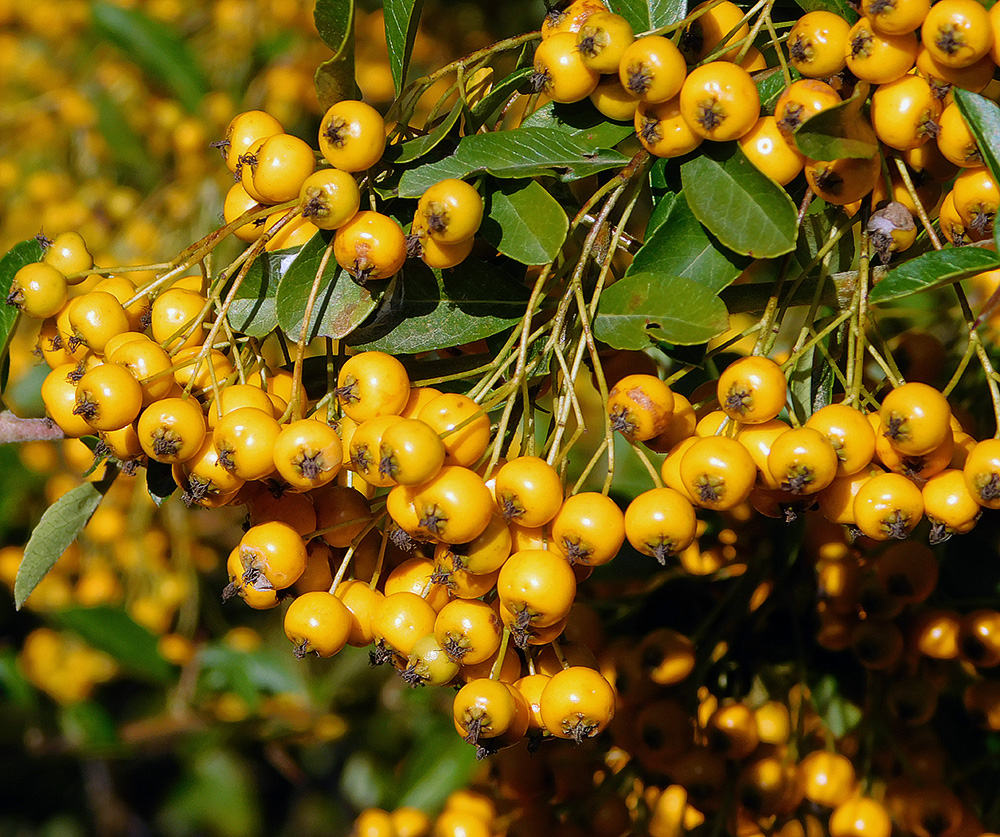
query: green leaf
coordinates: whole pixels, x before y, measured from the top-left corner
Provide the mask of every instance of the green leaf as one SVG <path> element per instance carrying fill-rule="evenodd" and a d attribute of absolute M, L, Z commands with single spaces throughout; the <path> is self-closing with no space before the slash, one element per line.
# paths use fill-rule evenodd
<path fill-rule="evenodd" d="M 668 219 L 673 214 L 675 205 L 681 197 L 678 193 L 671 191 L 654 198 L 654 205 L 647 226 L 645 233 L 645 238 L 647 242 L 653 235 Z M 686 207 L 686 201 L 681 201 Z"/>
<path fill-rule="evenodd" d="M 447 116 L 438 123 L 427 135 L 396 145 L 391 145 L 386 148 L 384 158 L 386 162 L 398 164 L 408 163 L 425 156 L 444 140 L 447 135 L 452 131 L 462 113 L 464 105 L 463 101 L 459 98 Z"/>
<path fill-rule="evenodd" d="M 455 154 L 438 162 L 427 164 L 405 172 L 400 182 L 399 195 L 403 197 L 419 197 L 427 187 L 446 177 L 464 178 L 471 174 L 487 172 L 498 178 L 519 178 L 557 175 L 563 180 L 574 180 L 612 168 L 623 167 L 629 159 L 616 151 L 601 147 L 582 134 L 568 134 L 558 129 L 524 127 L 515 130 L 466 136 L 461 141 Z"/>
<path fill-rule="evenodd" d="M 832 396 L 835 377 L 831 366 L 826 362 L 825 357 L 817 347 L 812 346 L 800 356 L 789 378 L 790 405 L 801 422 L 805 422 L 813 413 L 830 403 Z M 829 337 L 823 342 L 828 345 L 830 341 Z"/>
<path fill-rule="evenodd" d="M 527 83 L 534 71 L 531 65 L 518 68 L 508 76 L 493 86 L 489 93 L 473 106 L 471 118 L 468 122 L 466 133 L 471 134 L 488 122 L 516 91 L 527 92 Z"/>
<path fill-rule="evenodd" d="M 906 261 L 886 274 L 869 292 L 869 303 L 876 304 L 898 299 L 1000 267 L 1000 257 L 997 253 L 977 247 L 961 247 L 928 252 Z"/>
<path fill-rule="evenodd" d="M 339 339 L 348 336 L 375 308 L 377 303 L 370 290 L 355 283 L 346 272 L 340 270 L 331 253 L 324 270 L 323 278 L 311 312 L 308 340 L 323 336 Z M 305 244 L 288 267 L 278 284 L 275 307 L 278 324 L 289 339 L 295 341 L 299 339 L 310 293 L 325 252 L 333 237 L 333 233 L 319 233 Z"/>
<path fill-rule="evenodd" d="M 21 708 L 32 708 L 36 703 L 36 693 L 34 687 L 23 675 L 18 665 L 16 652 L 11 648 L 0 648 L 0 692 L 7 701 Z"/>
<path fill-rule="evenodd" d="M 396 92 L 399 93 L 403 87 L 424 0 L 386 0 L 383 4 L 384 22 L 390 66 Z"/>
<path fill-rule="evenodd" d="M 797 5 L 806 12 L 817 11 L 826 11 L 831 12 L 845 19 L 852 24 L 858 19 L 858 13 L 850 5 L 846 0 L 796 0 Z"/>
<path fill-rule="evenodd" d="M 529 295 L 527 288 L 489 264 L 470 256 L 455 268 L 444 271 L 432 271 L 417 260 L 407 263 L 397 292 L 383 304 L 372 324 L 364 326 L 351 342 L 359 348 L 380 350 L 391 354 L 414 353 L 467 343 L 493 335 L 520 321 Z"/>
<path fill-rule="evenodd" d="M 572 104 L 561 104 L 549 102 L 538 109 L 522 122 L 522 127 L 555 129 L 571 135 L 577 136 L 601 147 L 612 147 L 635 133 L 634 124 L 630 121 L 624 123 L 609 121 L 592 106 L 588 100 Z"/>
<path fill-rule="evenodd" d="M 660 274 L 684 277 L 717 292 L 730 285 L 749 264 L 749 260 L 728 251 L 714 238 L 696 218 L 682 195 L 675 195 L 672 201 L 661 201 L 668 209 L 636 254 L 625 276 L 640 273 Z"/>
<path fill-rule="evenodd" d="M 654 29 L 681 21 L 686 15 L 686 0 L 610 0 L 609 4 L 611 11 L 621 15 L 627 19 L 637 35 L 650 29 Z"/>
<path fill-rule="evenodd" d="M 316 0 L 313 13 L 313 17 L 317 32 L 325 44 L 336 54 L 342 50 L 353 34 L 354 22 L 354 0 Z"/>
<path fill-rule="evenodd" d="M 981 152 L 983 159 L 995 182 L 1000 182 L 1000 108 L 995 102 L 980 95 L 956 87 L 954 95 L 961 114 L 974 137 Z M 1000 225 L 993 223 L 994 241 L 1000 242 Z"/>
<path fill-rule="evenodd" d="M 684 194 L 695 217 L 727 247 L 735 252 L 755 258 L 772 258 L 789 252 L 795 247 L 797 210 L 786 191 L 757 169 L 748 159 L 736 143 L 722 143 L 703 148 L 702 153 L 680 166 Z"/>
<path fill-rule="evenodd" d="M 319 36 L 333 52 L 334 56 L 318 65 L 314 78 L 319 103 L 323 110 L 344 99 L 360 98 L 355 78 L 354 19 L 354 0 L 316 0 L 314 19 Z"/>
<path fill-rule="evenodd" d="M 401 197 L 418 198 L 426 189 L 447 178 L 453 178 L 464 179 L 476 169 L 460 159 L 455 154 L 441 160 L 423 164 L 412 169 L 404 171 L 397 187 L 396 194 Z"/>
<path fill-rule="evenodd" d="M 99 129 L 112 154 L 112 162 L 118 173 L 118 179 L 136 186 L 143 190 L 149 190 L 155 182 L 157 171 L 147 150 L 147 146 L 127 121 L 118 105 L 109 95 L 102 93 L 95 97 Z"/>
<path fill-rule="evenodd" d="M 209 88 L 204 75 L 187 42 L 176 32 L 166 24 L 150 17 L 138 9 L 129 9 L 106 2 L 98 2 L 91 5 L 92 24 L 95 32 L 121 50 L 153 79 L 167 87 L 188 111 L 193 112 Z"/>
<path fill-rule="evenodd" d="M 846 101 L 818 113 L 808 119 L 794 131 L 794 140 L 800 151 L 812 160 L 829 161 L 844 158 L 858 158 L 871 159 L 879 150 L 878 140 L 864 110 L 870 84 L 862 82 L 857 87 L 853 96 Z"/>
<path fill-rule="evenodd" d="M 263 833 L 260 792 L 253 771 L 248 763 L 232 751 L 202 744 L 202 748 L 193 754 L 190 762 L 169 790 L 163 803 L 157 810 L 155 831 L 170 837 L 180 837 L 187 834 L 210 834 L 214 837 L 254 837 Z"/>
<path fill-rule="evenodd" d="M 753 75 L 760 100 L 762 110 L 772 114 L 775 103 L 787 87 L 784 77 L 780 67 L 775 67 Z"/>
<path fill-rule="evenodd" d="M 665 342 L 681 345 L 693 345 L 706 342 L 724 331 L 728 326 L 728 315 L 725 306 L 714 291 L 688 278 L 652 273 L 635 273 L 618 281 L 602 293 L 594 326 L 594 335 L 614 348 L 638 350 L 648 348 L 652 343 Z"/>
<path fill-rule="evenodd" d="M 800 265 L 807 265 L 827 243 L 836 223 L 843 220 L 842 209 L 829 206 L 820 212 L 806 214 L 800 226 L 799 239 L 796 246 L 796 257 Z M 841 236 L 832 251 L 827 269 L 829 273 L 851 270 L 855 253 L 855 239 L 853 235 L 847 234 Z"/>
<path fill-rule="evenodd" d="M 53 612 L 50 617 L 61 626 L 77 634 L 89 644 L 113 657 L 124 670 L 135 676 L 155 682 L 168 682 L 174 677 L 174 668 L 157 652 L 157 637 L 146 628 L 138 624 L 122 609 L 104 606 L 92 607 L 73 607 Z"/>
<path fill-rule="evenodd" d="M 403 767 L 402 773 L 392 785 L 396 795 L 393 807 L 411 806 L 424 810 L 435 810 L 440 808 L 449 794 L 467 783 L 476 764 L 476 749 L 459 737 L 451 733 L 450 725 L 442 721 L 436 721 L 428 731 L 412 747 Z"/>
<path fill-rule="evenodd" d="M 302 695 L 306 688 L 303 681 L 302 668 L 292 654 L 279 653 L 274 649 L 264 647 L 248 653 L 235 650 L 220 643 L 203 648 L 199 653 L 199 661 L 201 665 L 201 679 L 204 686 L 216 692 L 231 691 L 236 693 L 255 709 L 259 707 L 261 694 L 293 693 Z"/>
<path fill-rule="evenodd" d="M 279 283 L 299 253 L 299 249 L 260 254 L 250 267 L 235 295 L 228 313 L 229 322 L 233 329 L 254 338 L 264 338 L 278 327 L 275 300 Z M 228 293 L 228 286 L 223 294 Z"/>
<path fill-rule="evenodd" d="M 20 314 L 16 307 L 5 304 L 5 300 L 10 293 L 14 276 L 22 267 L 40 260 L 43 254 L 41 246 L 36 239 L 28 239 L 14 245 L 0 260 L 0 313 L 0 362 L 3 366 L 3 373 L 0 379 L 0 391 L 6 388 L 7 368 L 6 360 L 10 344 Z"/>
<path fill-rule="evenodd" d="M 118 471 L 109 465 L 104 478 L 98 483 L 85 483 L 69 491 L 48 507 L 35 527 L 28 542 L 16 577 L 14 589 L 15 606 L 19 609 L 37 585 L 75 539 L 99 505 L 104 494 L 112 483 Z"/>
<path fill-rule="evenodd" d="M 113 719 L 107 709 L 96 701 L 88 700 L 66 705 L 61 708 L 59 721 L 63 737 L 73 749 L 90 752 L 103 753 L 116 749 L 121 744 Z"/>
<path fill-rule="evenodd" d="M 553 261 L 560 250 L 568 232 L 569 220 L 561 205 L 535 180 L 503 182 L 490 196 L 488 210 L 480 228 L 481 235 L 502 253 L 525 265 L 542 265 Z"/>
<path fill-rule="evenodd" d="M 840 685 L 837 678 L 832 675 L 825 675 L 812 687 L 812 696 L 819 714 L 825 725 L 833 735 L 839 738 L 851 731 L 860 721 L 862 717 L 862 712 L 857 706 L 845 698 L 840 689 Z"/>
<path fill-rule="evenodd" d="M 147 490 L 154 503 L 159 506 L 176 490 L 177 485 L 173 477 L 173 472 L 170 465 L 150 459 L 145 467 Z"/>

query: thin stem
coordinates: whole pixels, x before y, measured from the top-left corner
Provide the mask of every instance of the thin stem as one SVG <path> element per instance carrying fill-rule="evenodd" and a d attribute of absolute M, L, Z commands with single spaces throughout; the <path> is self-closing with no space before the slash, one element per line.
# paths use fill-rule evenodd
<path fill-rule="evenodd" d="M 918 216 L 935 250 L 942 250 L 942 244 L 935 231 L 931 220 L 919 197 L 905 162 L 897 156 L 893 159 L 910 196 L 916 207 Z"/>
<path fill-rule="evenodd" d="M 307 301 L 298 343 L 297 343 L 289 408 L 290 408 L 292 422 L 301 419 L 302 401 L 300 397 L 302 389 L 302 370 L 309 329 L 313 310 L 320 286 L 325 275 L 326 268 L 333 251 L 334 240 L 332 237 L 322 256 L 313 281 Z"/>
<path fill-rule="evenodd" d="M 489 680 L 495 680 L 499 677 L 508 648 L 511 633 L 510 628 L 505 625 L 504 627 L 500 646 L 498 650 L 496 659 L 491 669 L 489 676 Z"/>

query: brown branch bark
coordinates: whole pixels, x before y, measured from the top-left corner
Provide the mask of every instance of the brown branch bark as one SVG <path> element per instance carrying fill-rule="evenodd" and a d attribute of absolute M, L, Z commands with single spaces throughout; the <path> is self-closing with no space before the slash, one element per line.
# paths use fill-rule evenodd
<path fill-rule="evenodd" d="M 65 438 L 63 431 L 55 424 L 48 419 L 27 419 L 19 418 L 9 411 L 1 411 L 0 416 L 0 444 L 21 443 L 31 441 L 46 441 L 57 440 Z"/>

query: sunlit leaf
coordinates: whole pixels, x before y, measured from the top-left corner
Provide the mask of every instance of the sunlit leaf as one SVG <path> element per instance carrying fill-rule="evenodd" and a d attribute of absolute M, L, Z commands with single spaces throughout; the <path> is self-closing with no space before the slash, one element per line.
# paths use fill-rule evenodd
<path fill-rule="evenodd" d="M 384 22 L 390 67 L 396 92 L 399 93 L 405 82 L 407 68 L 412 52 L 418 24 L 424 0 L 385 0 L 383 4 Z"/>
<path fill-rule="evenodd" d="M 1000 108 L 995 102 L 980 95 L 953 87 L 956 103 L 977 143 L 983 158 L 995 182 L 1000 182 L 1000 127 Z M 993 224 L 994 241 L 1000 242 L 1000 225 Z"/>
<path fill-rule="evenodd" d="M 785 190 L 757 169 L 749 160 L 736 143 L 707 144 L 698 156 L 682 164 L 681 172 L 684 194 L 695 217 L 727 247 L 735 252 L 757 258 L 772 258 L 791 251 L 795 247 L 796 231 L 796 208 Z"/>
<path fill-rule="evenodd" d="M 360 286 L 339 268 L 331 253 L 327 261 L 311 313 L 307 340 L 320 336 L 342 338 L 351 333 L 376 307 L 376 300 L 369 288 Z M 278 324 L 289 340 L 299 341 L 310 294 L 329 242 L 333 239 L 333 233 L 322 233 L 314 236 L 302 249 L 286 270 L 279 283 L 275 303 L 275 308 Z"/>
<path fill-rule="evenodd" d="M 618 152 L 601 146 L 580 134 L 568 134 L 558 129 L 525 127 L 509 131 L 471 135 L 462 139 L 455 154 L 438 162 L 427 164 L 405 172 L 400 182 L 399 195 L 405 197 L 418 197 L 431 185 L 446 177 L 466 177 L 472 174 L 487 172 L 499 178 L 518 178 L 555 175 L 564 180 L 574 180 L 612 168 L 624 166 L 629 160 Z"/>
<path fill-rule="evenodd" d="M 669 200 L 662 201 L 660 206 L 665 206 L 668 210 L 657 217 L 656 225 L 636 254 L 625 275 L 650 273 L 685 277 L 717 292 L 730 284 L 749 265 L 749 260 L 726 249 L 713 237 L 695 217 L 683 195 L 671 195 Z"/>
<path fill-rule="evenodd" d="M 20 314 L 16 307 L 4 303 L 10 292 L 15 274 L 26 265 L 41 260 L 43 253 L 41 246 L 35 238 L 16 243 L 0 260 L 0 333 L 0 363 L 2 370 L 0 377 L 0 391 L 6 388 L 8 364 L 7 357 L 10 343 Z"/>
<path fill-rule="evenodd" d="M 239 287 L 228 311 L 228 318 L 233 329 L 251 337 L 262 338 L 274 331 L 278 326 L 275 302 L 278 286 L 282 278 L 299 253 L 299 248 L 294 250 L 262 253 L 249 268 Z"/>
<path fill-rule="evenodd" d="M 609 5 L 612 11 L 625 17 L 629 22 L 636 34 L 678 22 L 685 17 L 687 6 L 685 0 L 610 0 Z"/>
<path fill-rule="evenodd" d="M 523 127 L 546 128 L 558 130 L 576 136 L 603 147 L 612 147 L 627 137 L 634 135 L 635 129 L 631 120 L 625 123 L 610 121 L 592 106 L 588 99 L 579 103 L 567 104 L 548 102 L 533 113 L 521 123 Z"/>
<path fill-rule="evenodd" d="M 396 294 L 385 302 L 376 315 L 374 323 L 365 325 L 355 336 L 363 349 L 377 349 L 390 353 L 414 353 L 472 342 L 499 332 L 521 320 L 529 293 L 526 288 L 492 266 L 475 258 L 468 258 L 455 268 L 439 272 L 432 271 L 420 262 L 415 260 L 407 264 Z"/>
<path fill-rule="evenodd" d="M 116 471 L 109 465 L 108 475 L 99 483 L 87 482 L 69 491 L 48 507 L 35 527 L 28 542 L 15 580 L 14 591 L 15 605 L 19 610 L 31 593 L 85 526 L 99 505 L 104 494 L 113 482 Z"/>
<path fill-rule="evenodd" d="M 865 83 L 859 83 L 854 95 L 846 101 L 815 114 L 800 125 L 794 132 L 794 140 L 800 151 L 810 159 L 827 161 L 845 158 L 872 158 L 879 150 L 878 140 L 865 112 L 865 107 L 869 86 Z"/>
<path fill-rule="evenodd" d="M 852 24 L 858 19 L 858 14 L 855 8 L 848 3 L 847 0 L 796 0 L 797 5 L 806 12 L 819 11 L 824 11 L 831 12 L 845 19 Z"/>
<path fill-rule="evenodd" d="M 928 252 L 906 261 L 889 271 L 870 291 L 869 303 L 876 304 L 898 299 L 1000 267 L 1000 258 L 995 252 L 977 247 L 961 247 Z"/>
<path fill-rule="evenodd" d="M 618 349 L 642 350 L 657 342 L 692 345 L 706 342 L 724 331 L 728 325 L 728 315 L 725 306 L 714 291 L 688 278 L 652 273 L 637 273 L 625 277 L 607 289 L 601 296 L 594 326 L 595 337 Z"/>
<path fill-rule="evenodd" d="M 502 182 L 498 189 L 490 194 L 488 210 L 479 229 L 482 236 L 502 253 L 523 264 L 540 265 L 553 261 L 561 248 L 568 230 L 569 220 L 563 208 L 536 180 Z"/>
<path fill-rule="evenodd" d="M 499 109 L 517 92 L 528 92 L 527 83 L 534 71 L 531 65 L 520 67 L 498 83 L 494 84 L 489 93 L 473 106 L 471 119 L 468 123 L 467 133 L 471 133 L 496 115 Z"/>
<path fill-rule="evenodd" d="M 315 0 L 314 19 L 319 36 L 333 52 L 333 56 L 317 66 L 314 78 L 320 107 L 325 110 L 341 100 L 358 97 L 358 88 L 355 80 L 354 17 L 354 0 Z"/>

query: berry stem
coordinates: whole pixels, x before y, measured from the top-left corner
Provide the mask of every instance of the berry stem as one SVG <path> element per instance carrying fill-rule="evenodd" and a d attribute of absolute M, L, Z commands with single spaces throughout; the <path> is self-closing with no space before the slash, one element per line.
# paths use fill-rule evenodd
<path fill-rule="evenodd" d="M 507 651 L 511 635 L 511 629 L 505 625 L 503 631 L 500 645 L 498 650 L 496 659 L 490 672 L 489 680 L 498 680 Z"/>

